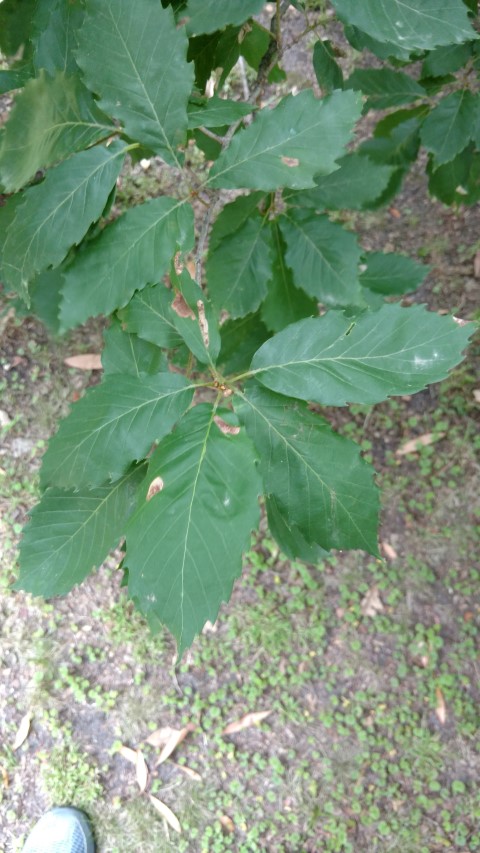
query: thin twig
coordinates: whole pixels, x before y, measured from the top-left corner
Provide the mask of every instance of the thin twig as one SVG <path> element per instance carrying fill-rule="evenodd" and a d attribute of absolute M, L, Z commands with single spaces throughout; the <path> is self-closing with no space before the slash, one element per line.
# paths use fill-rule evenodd
<path fill-rule="evenodd" d="M 243 56 L 240 56 L 238 62 L 243 91 L 243 94 L 245 101 L 249 101 L 250 93 L 249 86 L 247 78 L 245 66 L 245 62 Z"/>
<path fill-rule="evenodd" d="M 213 216 L 214 210 L 217 204 L 217 199 L 211 201 L 204 218 L 199 235 L 195 257 L 195 278 L 197 283 L 201 288 L 202 282 L 202 271 L 203 255 L 206 241 L 211 221 Z"/>
<path fill-rule="evenodd" d="M 216 134 L 212 131 L 205 127 L 202 126 L 197 129 L 208 137 L 222 145 L 223 145 L 224 141 L 224 137 L 222 137 Z"/>

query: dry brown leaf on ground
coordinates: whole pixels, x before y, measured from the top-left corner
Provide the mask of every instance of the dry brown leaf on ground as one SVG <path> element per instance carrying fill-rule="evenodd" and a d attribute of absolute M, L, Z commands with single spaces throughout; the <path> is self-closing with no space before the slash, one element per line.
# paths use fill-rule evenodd
<path fill-rule="evenodd" d="M 168 759 L 180 743 L 184 740 L 187 735 L 195 729 L 194 724 L 189 724 L 180 730 L 173 729 L 171 734 L 164 746 L 158 758 L 155 763 L 156 767 Z"/>
<path fill-rule="evenodd" d="M 144 756 L 142 752 L 138 749 L 136 756 L 136 761 L 135 765 L 136 773 L 136 780 L 142 794 L 146 789 L 148 781 L 148 777 L 149 773 L 147 764 Z"/>
<path fill-rule="evenodd" d="M 402 456 L 411 453 L 417 452 L 421 446 L 427 446 L 440 440 L 446 434 L 443 432 L 437 432 L 435 433 L 426 433 L 408 441 L 403 444 L 397 449 L 396 454 L 398 456 Z"/>
<path fill-rule="evenodd" d="M 126 760 L 136 766 L 137 758 L 137 751 L 126 746 L 122 746 L 118 751 L 118 755 L 119 754 Z"/>
<path fill-rule="evenodd" d="M 156 748 L 160 748 L 164 747 L 171 737 L 173 733 L 179 731 L 169 726 L 165 726 L 167 727 L 162 727 L 154 731 L 146 738 L 144 742 Z"/>
<path fill-rule="evenodd" d="M 437 705 L 435 711 L 437 717 L 440 723 L 443 725 L 446 723 L 447 713 L 445 701 L 441 690 L 438 686 L 435 691 L 437 701 Z"/>
<path fill-rule="evenodd" d="M 384 610 L 384 606 L 380 598 L 378 586 L 374 586 L 370 588 L 361 602 L 361 609 L 364 616 L 373 617 Z"/>
<path fill-rule="evenodd" d="M 26 740 L 30 732 L 31 724 L 33 717 L 31 712 L 27 712 L 23 717 L 21 721 L 18 729 L 12 746 L 12 750 L 15 751 L 19 749 Z"/>
<path fill-rule="evenodd" d="M 222 815 L 219 820 L 223 831 L 227 834 L 233 834 L 235 830 L 235 827 L 232 819 L 227 815 Z"/>
<path fill-rule="evenodd" d="M 480 278 L 480 251 L 477 251 L 474 257 L 474 277 L 476 278 Z"/>
<path fill-rule="evenodd" d="M 256 725 L 268 717 L 273 711 L 268 709 L 267 711 L 253 712 L 248 713 L 238 720 L 228 724 L 222 732 L 223 735 L 230 735 L 241 731 L 252 726 Z"/>
<path fill-rule="evenodd" d="M 4 788 L 9 788 L 9 786 L 10 782 L 8 773 L 5 767 L 1 765 L 0 770 L 0 771 L 2 778 L 2 784 Z"/>
<path fill-rule="evenodd" d="M 102 370 L 101 354 L 92 353 L 88 353 L 86 354 L 81 354 L 68 357 L 64 359 L 64 362 L 67 366 L 81 370 L 87 371 L 94 370 Z"/>
<path fill-rule="evenodd" d="M 473 396 L 475 401 L 478 403 L 480 403 L 480 389 L 475 389 L 473 392 Z"/>
<path fill-rule="evenodd" d="M 197 772 L 185 765 L 183 765 L 173 762 L 169 765 L 172 766 L 184 773 L 186 776 L 194 781 L 202 781 L 202 776 Z"/>
<path fill-rule="evenodd" d="M 386 558 L 390 560 L 394 560 L 398 558 L 398 554 L 391 544 L 387 542 L 381 542 L 381 548 Z"/>
<path fill-rule="evenodd" d="M 149 795 L 149 799 L 152 805 L 172 829 L 179 833 L 182 832 L 180 824 L 177 817 L 167 805 L 157 798 L 152 795 Z"/>

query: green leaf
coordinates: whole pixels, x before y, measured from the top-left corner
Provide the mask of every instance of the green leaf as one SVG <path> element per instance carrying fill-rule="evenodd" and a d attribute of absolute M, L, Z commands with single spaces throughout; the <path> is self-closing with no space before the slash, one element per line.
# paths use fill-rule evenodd
<path fill-rule="evenodd" d="M 366 156 L 354 152 L 346 155 L 338 161 L 339 168 L 329 175 L 315 179 L 317 185 L 314 189 L 298 192 L 287 192 L 284 197 L 289 205 L 312 208 L 320 210 L 325 208 L 334 209 L 350 209 L 359 210 L 377 200 L 387 187 L 394 171 L 393 167 L 376 163 Z"/>
<path fill-rule="evenodd" d="M 258 312 L 236 320 L 227 320 L 221 327 L 221 347 L 218 364 L 225 376 L 226 375 L 242 372 L 248 369 L 254 354 L 265 341 L 270 337 L 270 333 L 261 318 L 261 314 Z"/>
<path fill-rule="evenodd" d="M 94 568 L 99 566 L 124 533 L 128 519 L 135 507 L 137 490 L 145 474 L 145 465 L 134 467 L 114 484 L 103 485 L 93 490 L 86 489 L 66 491 L 54 488 L 47 489 L 40 502 L 30 512 L 31 520 L 24 530 L 20 548 L 20 575 L 14 587 L 46 598 L 66 594 L 77 584 L 81 583 Z"/>
<path fill-rule="evenodd" d="M 208 256 L 206 267 L 209 294 L 213 304 L 219 310 L 227 310 L 233 318 L 241 317 L 257 310 L 267 292 L 267 283 L 271 276 L 271 234 L 266 218 L 258 214 L 254 214 L 242 224 L 238 230 L 224 238 Z"/>
<path fill-rule="evenodd" d="M 251 105 L 236 101 L 224 99 L 215 96 L 202 103 L 190 103 L 188 106 L 188 125 L 189 129 L 201 127 L 213 128 L 231 124 L 252 112 L 254 108 Z"/>
<path fill-rule="evenodd" d="M 437 48 L 428 55 L 424 61 L 422 67 L 422 77 L 440 77 L 449 74 L 458 70 L 468 61 L 472 54 L 472 43 L 465 43 L 463 44 L 452 44 L 442 47 Z"/>
<path fill-rule="evenodd" d="M 295 285 L 325 304 L 336 306 L 348 306 L 361 304 L 363 300 L 358 275 L 358 265 L 362 253 L 355 235 L 345 230 L 340 224 L 332 222 L 325 216 L 320 216 L 310 211 L 292 209 L 279 218 L 280 228 L 287 247 L 285 255 L 286 262 L 292 271 Z"/>
<path fill-rule="evenodd" d="M 171 279 L 175 292 L 171 294 L 170 309 L 174 325 L 192 354 L 203 364 L 214 365 L 220 350 L 221 342 L 217 316 L 201 288 L 191 277 L 188 271 L 184 269 L 179 275 L 173 270 Z"/>
<path fill-rule="evenodd" d="M 405 119 L 391 128 L 390 132 L 384 134 L 382 127 L 379 131 L 377 126 L 374 136 L 360 145 L 359 154 L 368 156 L 377 163 L 399 166 L 409 165 L 416 159 L 420 145 L 420 131 L 424 113 L 419 117 L 416 111 L 412 110 L 413 115 L 407 119 L 406 114 L 410 111 L 400 111 Z"/>
<path fill-rule="evenodd" d="M 239 36 L 241 29 L 237 27 L 227 27 L 224 31 L 196 37 L 189 40 L 187 59 L 194 62 L 195 68 L 195 84 L 200 92 L 204 92 L 208 80 L 213 70 L 219 68 L 223 69 L 221 76 L 217 83 L 217 90 L 223 86 L 228 75 L 238 60 L 240 53 Z"/>
<path fill-rule="evenodd" d="M 336 61 L 334 51 L 331 42 L 327 39 L 323 40 L 319 40 L 315 43 L 313 53 L 313 66 L 318 83 L 323 92 L 328 94 L 335 89 L 343 89 L 343 73 Z"/>
<path fill-rule="evenodd" d="M 436 166 L 449 162 L 467 146 L 474 133 L 478 114 L 479 98 L 467 90 L 461 90 L 452 93 L 441 100 L 425 119 L 421 131 L 421 141 L 427 150 L 434 154 Z"/>
<path fill-rule="evenodd" d="M 36 5 L 36 0 L 3 0 L 0 4 L 0 50 L 7 56 L 12 56 L 17 53 L 18 49 L 27 42 L 30 34 L 32 19 Z"/>
<path fill-rule="evenodd" d="M 250 17 L 260 12 L 266 0 L 228 0 L 224 0 L 220 3 L 216 0 L 189 0 L 186 9 L 182 10 L 181 18 L 186 24 L 186 29 L 189 36 L 211 33 L 224 27 L 228 24 L 242 24 Z"/>
<path fill-rule="evenodd" d="M 372 252 L 366 254 L 365 259 L 367 268 L 360 276 L 360 284 L 372 291 L 386 296 L 403 294 L 416 290 L 422 283 L 430 270 L 429 266 L 415 262 L 412 258 L 393 253 Z"/>
<path fill-rule="evenodd" d="M 6 93 L 18 88 L 22 88 L 33 75 L 31 68 L 27 65 L 17 68 L 12 68 L 5 70 L 0 70 L 0 94 Z"/>
<path fill-rule="evenodd" d="M 42 273 L 33 280 L 30 285 L 30 306 L 31 312 L 42 321 L 53 334 L 57 335 L 59 332 L 59 316 L 62 288 L 64 284 L 63 271 L 61 268 L 57 268 L 48 270 Z"/>
<path fill-rule="evenodd" d="M 446 377 L 449 370 L 462 360 L 462 353 L 472 332 L 471 325 L 461 326 L 451 317 L 427 312 L 423 305 L 406 309 L 394 304 L 387 304 L 373 314 L 363 314 L 352 322 L 337 312 L 330 312 L 319 318 L 302 320 L 279 333 L 263 345 L 253 358 L 252 371 L 262 384 L 282 394 L 327 405 L 343 406 L 347 403 L 376 403 L 395 395 L 412 394 Z"/>
<path fill-rule="evenodd" d="M 189 251 L 193 244 L 193 213 L 190 204 L 163 196 L 133 208 L 104 229 L 98 238 L 90 243 L 76 258 L 65 274 L 64 298 L 61 310 L 61 325 L 64 330 L 86 321 L 90 316 L 110 313 L 128 302 L 135 291 L 141 289 L 148 283 L 159 280 L 167 271 L 173 257 L 177 250 Z"/>
<path fill-rule="evenodd" d="M 306 562 L 314 564 L 318 563 L 328 552 L 315 543 L 309 544 L 296 525 L 292 524 L 274 496 L 271 495 L 266 498 L 266 507 L 268 523 L 269 528 L 272 535 L 286 556 L 293 560 L 300 559 Z"/>
<path fill-rule="evenodd" d="M 42 487 L 53 485 L 63 488 L 77 488 L 100 485 L 108 480 L 114 481 L 124 474 L 132 462 L 145 456 L 154 441 L 158 441 L 168 433 L 190 404 L 193 397 L 194 387 L 181 375 L 168 372 L 154 376 L 108 375 L 102 384 L 88 390 L 85 396 L 74 405 L 68 417 L 61 422 L 58 432 L 51 440 L 43 461 L 41 472 Z"/>
<path fill-rule="evenodd" d="M 201 404 L 188 412 L 174 432 L 163 441 L 151 458 L 143 491 L 146 497 L 130 520 L 126 534 L 129 593 L 150 622 L 165 624 L 176 638 L 179 658 L 208 620 L 215 622 L 221 602 L 229 599 L 234 581 L 241 573 L 243 552 L 249 545 L 251 532 L 259 523 L 258 497 L 260 486 L 252 444 L 245 434 L 234 427 L 231 432 L 221 430 L 222 421 L 215 421 L 215 410 L 209 404 Z M 157 477 L 160 490 L 148 500 L 148 489 Z M 232 424 L 232 412 L 218 410 L 216 416 Z"/>
<path fill-rule="evenodd" d="M 140 338 L 136 335 L 123 331 L 120 321 L 113 317 L 110 326 L 104 331 L 104 348 L 102 352 L 102 363 L 104 375 L 115 374 L 126 374 L 139 377 L 143 374 L 156 374 L 167 370 L 167 363 L 165 354 L 160 348 Z"/>
<path fill-rule="evenodd" d="M 172 291 L 166 288 L 163 284 L 159 283 L 145 288 L 134 296 L 125 308 L 117 313 L 122 323 L 122 328 L 159 347 L 166 348 L 174 348 L 182 344 L 182 338 L 174 323 L 174 316 L 171 309 L 173 298 Z"/>
<path fill-rule="evenodd" d="M 337 92 L 321 100 L 316 99 L 311 90 L 307 89 L 294 96 L 290 95 L 283 99 L 274 110 L 264 109 L 259 111 L 251 125 L 235 135 L 229 146 L 220 156 L 211 170 L 208 182 L 212 187 L 225 188 L 247 187 L 265 190 L 274 190 L 281 186 L 301 189 L 314 186 L 314 176 L 335 171 L 337 159 L 342 156 L 345 147 L 352 135 L 354 125 L 360 115 L 361 109 L 360 98 L 356 92 Z"/>
<path fill-rule="evenodd" d="M 187 125 L 187 104 L 193 83 L 193 67 L 186 62 L 188 42 L 184 29 L 176 27 L 172 8 L 163 9 L 159 2 L 142 0 L 87 0 L 85 21 L 79 33 L 79 48 L 76 60 L 83 71 L 87 86 L 100 95 L 100 106 L 122 123 L 128 136 L 152 149 L 171 165 L 180 165 L 174 148 L 185 141 Z"/>
<path fill-rule="evenodd" d="M 435 169 L 433 158 L 430 158 L 427 168 L 427 173 L 429 177 L 429 182 L 428 186 L 430 194 L 441 200 L 445 204 L 461 204 L 465 202 L 468 196 L 469 177 L 474 160 L 473 153 L 473 145 L 469 145 L 452 160 Z"/>
<path fill-rule="evenodd" d="M 265 198 L 265 194 L 261 192 L 254 192 L 247 195 L 240 196 L 233 201 L 225 205 L 213 224 L 209 239 L 209 252 L 213 252 L 227 236 L 231 235 L 238 230 L 251 215 L 258 211 L 258 207 L 261 201 Z"/>
<path fill-rule="evenodd" d="M 112 188 L 115 184 L 125 157 L 125 145 L 117 141 L 108 149 L 100 146 L 78 153 L 48 172 L 42 183 L 26 189 L 14 220 L 9 229 L 4 246 L 3 269 L 7 284 L 21 295 L 28 303 L 28 284 L 36 275 L 51 266 L 55 267 L 64 259 L 72 245 L 79 243 L 92 223 L 100 217 Z"/>
<path fill-rule="evenodd" d="M 427 96 L 426 90 L 410 76 L 404 73 L 386 68 L 380 69 L 356 69 L 350 76 L 344 86 L 349 89 L 359 90 L 368 97 L 366 109 L 383 109 L 401 105 Z"/>
<path fill-rule="evenodd" d="M 306 317 L 318 314 L 317 300 L 310 297 L 304 291 L 295 287 L 292 273 L 286 264 L 285 255 L 286 246 L 281 233 L 277 220 L 272 223 L 272 253 L 273 261 L 267 296 L 261 306 L 261 315 L 266 327 L 275 332 L 279 331 L 290 324 Z"/>
<path fill-rule="evenodd" d="M 468 18 L 467 10 L 461 0 L 444 0 L 440 3 L 436 0 L 418 0 L 414 3 L 407 3 L 403 0 L 364 0 L 360 3 L 356 0 L 331 0 L 338 14 L 346 23 L 354 25 L 381 42 L 391 42 L 406 50 L 429 50 L 441 45 L 448 45 L 454 42 L 462 42 L 476 37 Z"/>
<path fill-rule="evenodd" d="M 265 493 L 274 497 L 281 512 L 288 524 L 297 528 L 308 544 L 317 544 L 326 550 L 333 548 L 348 549 L 360 548 L 377 555 L 378 493 L 373 481 L 374 469 L 360 457 L 360 449 L 356 444 L 336 434 L 325 420 L 308 410 L 307 405 L 296 403 L 265 389 L 254 382 L 248 385 L 245 394 L 239 394 L 240 402 L 235 400 L 235 408 L 259 454 L 261 472 L 264 482 Z"/>
<path fill-rule="evenodd" d="M 33 21 L 33 61 L 35 70 L 37 74 L 43 69 L 53 76 L 58 71 L 73 73 L 78 70 L 74 52 L 77 46 L 77 33 L 83 19 L 84 11 L 82 0 L 38 0 L 37 8 Z"/>
<path fill-rule="evenodd" d="M 105 115 L 98 109 L 91 93 L 86 90 L 78 78 L 73 76 L 68 77 L 60 71 L 52 79 L 43 70 L 38 77 L 27 82 L 23 91 L 17 98 L 9 119 L 5 126 L 0 149 L 0 180 L 8 192 L 16 191 L 29 181 L 38 170 L 49 166 L 111 135 L 115 130 Z"/>
<path fill-rule="evenodd" d="M 350 25 L 344 25 L 344 34 L 350 45 L 356 50 L 360 52 L 367 50 L 382 60 L 389 60 L 396 59 L 405 62 L 410 61 L 410 51 L 390 42 L 380 41 L 371 37 L 361 30 Z"/>
<path fill-rule="evenodd" d="M 261 62 L 272 42 L 273 35 L 267 31 L 254 20 L 250 22 L 248 31 L 241 42 L 240 47 L 241 54 L 249 65 L 258 73 Z"/>

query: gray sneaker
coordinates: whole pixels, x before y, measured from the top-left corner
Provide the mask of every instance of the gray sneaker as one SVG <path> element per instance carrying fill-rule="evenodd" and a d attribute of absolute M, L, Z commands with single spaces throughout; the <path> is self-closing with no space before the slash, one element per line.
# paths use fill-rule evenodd
<path fill-rule="evenodd" d="M 88 819 L 84 813 L 74 808 L 68 807 L 59 807 L 50 810 L 40 818 L 28 837 L 22 853 L 94 853 L 95 847 L 92 833 Z"/>

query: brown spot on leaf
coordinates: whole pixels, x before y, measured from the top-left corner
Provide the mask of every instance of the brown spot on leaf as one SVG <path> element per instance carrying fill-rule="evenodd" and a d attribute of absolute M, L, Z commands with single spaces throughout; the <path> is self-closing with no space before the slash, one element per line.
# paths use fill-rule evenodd
<path fill-rule="evenodd" d="M 149 487 L 146 498 L 147 502 L 151 500 L 153 496 L 162 490 L 164 486 L 164 480 L 159 476 L 152 481 Z"/>
<path fill-rule="evenodd" d="M 241 427 L 229 424 L 222 419 L 218 416 L 214 416 L 214 421 L 220 430 L 226 435 L 236 435 L 240 432 L 240 428 Z"/>
<path fill-rule="evenodd" d="M 175 312 L 180 318 L 187 318 L 195 320 L 195 314 L 189 306 L 181 293 L 177 293 L 172 303 L 172 308 Z"/>
<path fill-rule="evenodd" d="M 204 304 L 202 300 L 198 300 L 197 304 L 199 325 L 204 345 L 208 350 L 209 342 L 209 329 L 208 322 L 206 317 Z"/>
<path fill-rule="evenodd" d="M 299 166 L 300 162 L 297 158 L 282 156 L 281 159 L 283 163 L 289 167 L 293 168 Z"/>
<path fill-rule="evenodd" d="M 181 253 L 177 252 L 174 257 L 174 268 L 177 275 L 180 275 L 184 268 L 184 265 L 181 259 Z"/>

